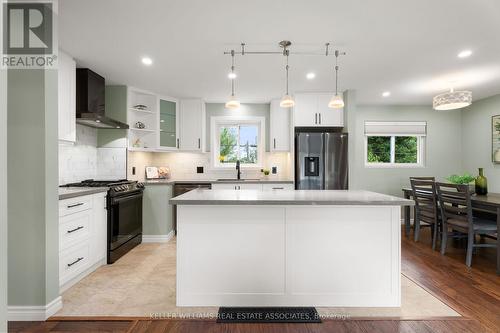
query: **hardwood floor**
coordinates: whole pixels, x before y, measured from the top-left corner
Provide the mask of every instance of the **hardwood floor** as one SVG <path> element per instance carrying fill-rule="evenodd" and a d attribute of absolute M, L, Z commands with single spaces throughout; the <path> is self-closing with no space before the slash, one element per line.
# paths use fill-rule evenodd
<path fill-rule="evenodd" d="M 500 278 L 495 273 L 495 249 L 479 249 L 473 258 L 473 268 L 465 267 L 465 249 L 450 241 L 448 253 L 444 256 L 430 249 L 430 234 L 427 228 L 421 234 L 421 241 L 415 244 L 411 238 L 402 237 L 402 272 L 407 276 L 464 316 L 456 319 L 440 318 L 429 320 L 368 319 L 364 320 L 326 320 L 321 324 L 220 324 L 207 320 L 149 320 L 121 319 L 93 321 L 83 320 L 36 322 L 17 322 L 9 323 L 9 332 L 176 332 L 319 332 L 447 332 L 500 332 Z"/>
<path fill-rule="evenodd" d="M 439 252 L 430 250 L 430 232 L 427 228 L 422 234 L 421 240 L 417 243 L 410 239 L 403 237 L 402 242 L 402 272 L 408 277 L 424 288 L 465 317 L 478 320 L 485 330 L 500 332 L 500 277 L 496 275 L 496 248 L 479 248 L 473 256 L 472 267 L 468 268 L 465 264 L 465 242 L 449 241 L 446 254 L 442 256 Z"/>

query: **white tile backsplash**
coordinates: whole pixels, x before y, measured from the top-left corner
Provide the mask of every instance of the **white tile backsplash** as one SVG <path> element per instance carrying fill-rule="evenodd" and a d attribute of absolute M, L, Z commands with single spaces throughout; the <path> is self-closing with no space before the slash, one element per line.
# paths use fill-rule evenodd
<path fill-rule="evenodd" d="M 75 182 L 79 182 L 86 179 L 117 179 L 126 178 L 126 171 L 127 153 L 125 148 L 97 148 L 97 129 L 76 124 L 76 140 L 75 144 L 59 143 L 59 185 Z"/>
<path fill-rule="evenodd" d="M 96 179 L 126 179 L 127 177 L 126 171 L 127 157 L 127 150 L 124 148 L 97 148 L 97 158 Z"/>
<path fill-rule="evenodd" d="M 183 153 L 185 152 L 159 153 L 128 152 L 128 178 L 140 181 L 144 181 L 144 174 L 145 166 L 165 166 L 170 168 L 172 178 L 178 180 L 197 180 L 227 178 L 232 178 L 236 177 L 236 170 L 232 168 L 227 170 L 215 169 L 210 164 L 211 153 Z M 271 170 L 271 167 L 276 166 L 278 173 L 275 175 L 271 174 L 268 179 L 291 179 L 291 164 L 290 153 L 272 153 L 266 152 L 264 155 L 264 168 Z M 242 178 L 261 178 L 262 174 L 259 169 L 242 169 Z M 204 174 L 198 174 L 195 168 L 199 166 L 204 166 Z M 136 167 L 136 175 L 131 174 L 132 167 Z"/>

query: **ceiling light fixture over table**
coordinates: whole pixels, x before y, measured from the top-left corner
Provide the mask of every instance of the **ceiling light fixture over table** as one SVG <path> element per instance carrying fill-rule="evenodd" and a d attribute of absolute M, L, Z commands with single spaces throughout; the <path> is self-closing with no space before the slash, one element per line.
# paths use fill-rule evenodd
<path fill-rule="evenodd" d="M 452 87 L 449 92 L 443 93 L 438 95 L 433 98 L 433 108 L 438 111 L 447 110 L 451 110 L 463 108 L 471 105 L 472 101 L 472 91 L 455 91 Z"/>
<path fill-rule="evenodd" d="M 251 51 L 249 52 L 245 50 L 246 43 L 241 43 L 241 52 L 236 52 L 233 50 L 224 52 L 225 55 L 231 55 L 232 59 L 231 73 L 227 76 L 232 80 L 232 94 L 229 100 L 226 104 L 226 107 L 231 109 L 239 107 L 241 105 L 234 95 L 234 79 L 236 78 L 236 74 L 234 74 L 234 58 L 235 54 L 243 56 L 249 54 L 257 54 L 261 55 L 266 54 L 270 55 L 279 54 L 286 57 L 286 64 L 285 68 L 286 72 L 286 92 L 280 102 L 280 106 L 284 108 L 289 108 L 294 106 L 295 102 L 292 96 L 289 92 L 289 82 L 288 78 L 289 68 L 288 59 L 291 53 L 289 48 L 292 44 L 289 40 L 284 40 L 278 43 L 282 50 L 281 52 L 275 51 Z M 336 76 L 336 89 L 335 94 L 329 102 L 328 107 L 333 108 L 340 108 L 344 107 L 344 101 L 338 91 L 338 72 L 339 68 L 338 63 L 338 59 L 339 55 L 344 55 L 347 53 L 336 50 L 334 54 L 336 58 L 335 72 Z M 316 55 L 329 56 L 329 47 L 330 43 L 326 43 L 326 52 L 324 53 L 298 52 L 293 54 L 302 55 L 309 55 L 307 56 Z M 306 77 L 309 79 L 315 78 L 315 73 L 308 73 Z"/>

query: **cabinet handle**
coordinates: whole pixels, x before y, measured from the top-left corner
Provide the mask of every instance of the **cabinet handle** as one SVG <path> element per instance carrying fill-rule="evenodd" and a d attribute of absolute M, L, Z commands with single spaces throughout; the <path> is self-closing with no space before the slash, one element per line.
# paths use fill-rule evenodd
<path fill-rule="evenodd" d="M 178 150 L 180 145 L 179 144 L 179 140 L 177 137 L 177 148 Z"/>
<path fill-rule="evenodd" d="M 274 149 L 276 149 L 276 138 L 274 138 Z"/>
<path fill-rule="evenodd" d="M 321 113 L 319 113 L 319 124 L 321 124 Z"/>
<path fill-rule="evenodd" d="M 84 203 L 75 203 L 77 204 L 67 205 L 67 208 L 73 208 L 78 206 L 82 206 Z"/>
<path fill-rule="evenodd" d="M 284 187 L 274 187 L 271 189 L 276 190 L 284 190 Z"/>
<path fill-rule="evenodd" d="M 202 139 L 198 138 L 198 149 L 201 149 L 201 140 Z"/>
<path fill-rule="evenodd" d="M 318 114 L 316 112 L 315 114 L 315 124 L 317 124 L 318 123 L 317 118 L 318 118 Z"/>
<path fill-rule="evenodd" d="M 71 263 L 67 264 L 68 267 L 70 267 L 84 259 L 84 257 L 79 257 L 78 259 Z"/>
<path fill-rule="evenodd" d="M 68 234 L 75 232 L 84 228 L 83 226 L 78 226 L 77 228 L 70 230 L 67 231 Z"/>

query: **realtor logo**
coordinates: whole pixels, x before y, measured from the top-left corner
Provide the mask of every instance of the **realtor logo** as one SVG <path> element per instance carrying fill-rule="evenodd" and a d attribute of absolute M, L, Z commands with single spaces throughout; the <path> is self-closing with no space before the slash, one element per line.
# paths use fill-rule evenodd
<path fill-rule="evenodd" d="M 54 68 L 57 57 L 55 53 L 58 48 L 54 45 L 56 41 L 54 30 L 54 5 L 53 1 L 44 1 L 32 2 L 24 1 L 20 1 L 3 3 L 3 23 L 2 28 L 3 32 L 2 63 L 2 68 Z"/>

